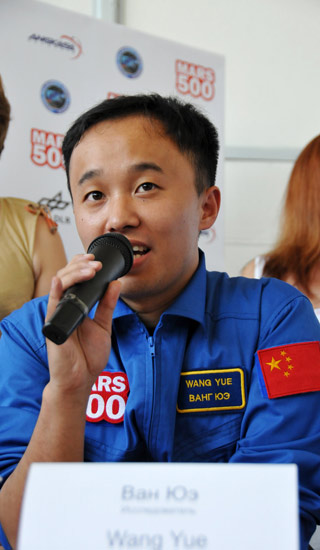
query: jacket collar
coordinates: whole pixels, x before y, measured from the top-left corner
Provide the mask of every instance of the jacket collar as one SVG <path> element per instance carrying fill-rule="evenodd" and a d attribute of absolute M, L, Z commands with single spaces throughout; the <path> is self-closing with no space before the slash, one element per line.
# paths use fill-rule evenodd
<path fill-rule="evenodd" d="M 206 269 L 204 253 L 199 248 L 199 264 L 197 269 L 189 282 L 168 309 L 163 313 L 161 317 L 168 315 L 173 315 L 192 319 L 200 323 L 204 322 L 206 295 Z M 134 314 L 136 313 L 120 299 L 119 299 L 113 314 L 113 319 L 116 319 Z"/>

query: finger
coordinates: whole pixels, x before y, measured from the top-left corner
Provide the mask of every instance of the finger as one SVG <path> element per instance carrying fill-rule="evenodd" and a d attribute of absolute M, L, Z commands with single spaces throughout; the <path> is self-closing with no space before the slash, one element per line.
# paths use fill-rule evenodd
<path fill-rule="evenodd" d="M 77 283 L 88 280 L 92 279 L 98 271 L 100 271 L 102 267 L 102 263 L 99 261 L 93 260 L 84 255 L 81 257 L 75 258 L 66 266 L 58 271 L 57 275 L 60 279 L 62 283 L 63 291 L 72 286 Z"/>
<path fill-rule="evenodd" d="M 73 266 L 75 266 L 86 262 L 95 260 L 95 258 L 93 254 L 78 254 L 74 256 L 73 256 L 71 260 L 56 273 L 59 277 L 61 272 L 62 273 L 73 268 Z"/>
<path fill-rule="evenodd" d="M 121 287 L 121 283 L 117 280 L 110 283 L 106 292 L 103 297 L 100 301 L 95 314 L 94 320 L 103 328 L 109 332 L 111 332 L 112 315 L 120 294 Z"/>
<path fill-rule="evenodd" d="M 61 279 L 61 275 L 75 270 L 85 266 L 90 265 L 91 261 L 93 266 L 97 261 L 96 261 L 94 256 L 92 255 L 78 255 L 74 257 L 70 261 L 57 272 L 57 274 Z"/>

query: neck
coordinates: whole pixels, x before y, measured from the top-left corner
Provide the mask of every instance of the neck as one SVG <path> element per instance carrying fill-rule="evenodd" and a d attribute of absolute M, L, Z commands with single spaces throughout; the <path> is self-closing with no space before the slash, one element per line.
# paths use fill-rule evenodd
<path fill-rule="evenodd" d="M 172 301 L 171 301 L 166 304 L 162 304 L 162 306 L 158 308 L 150 308 L 150 309 L 146 306 L 137 305 L 129 300 L 122 298 L 125 303 L 134 311 L 135 311 L 140 319 L 144 324 L 150 333 L 154 333 L 153 332 L 157 325 L 163 312 L 167 310 L 170 305 L 171 305 Z"/>
<path fill-rule="evenodd" d="M 199 261 L 198 254 L 193 266 L 183 276 L 177 277 L 175 281 L 166 286 L 156 284 L 148 288 L 148 286 L 141 288 L 137 285 L 133 290 L 129 288 L 121 293 L 122 300 L 134 311 L 149 330 L 154 329 L 157 325 L 162 314 L 170 307 L 185 288 L 194 274 L 198 266 Z"/>

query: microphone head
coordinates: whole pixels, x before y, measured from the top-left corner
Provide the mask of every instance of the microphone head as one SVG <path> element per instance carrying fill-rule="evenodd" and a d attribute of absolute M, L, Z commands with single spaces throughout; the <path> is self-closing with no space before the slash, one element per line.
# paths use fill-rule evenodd
<path fill-rule="evenodd" d="M 99 256 L 99 252 L 105 248 L 110 246 L 117 249 L 121 253 L 124 260 L 124 266 L 121 273 L 119 274 L 119 278 L 123 276 L 128 273 L 132 266 L 134 257 L 133 250 L 130 241 L 123 235 L 119 233 L 106 233 L 94 239 L 90 244 L 88 248 L 87 252 L 94 254 L 97 260 L 100 260 Z"/>

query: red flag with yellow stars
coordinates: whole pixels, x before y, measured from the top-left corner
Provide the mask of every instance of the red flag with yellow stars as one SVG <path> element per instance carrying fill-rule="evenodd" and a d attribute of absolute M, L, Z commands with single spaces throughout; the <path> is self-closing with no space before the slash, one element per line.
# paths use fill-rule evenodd
<path fill-rule="evenodd" d="M 257 351 L 268 397 L 273 398 L 295 394 L 317 391 L 320 391 L 320 346 L 318 341 L 292 344 L 260 350 Z"/>

